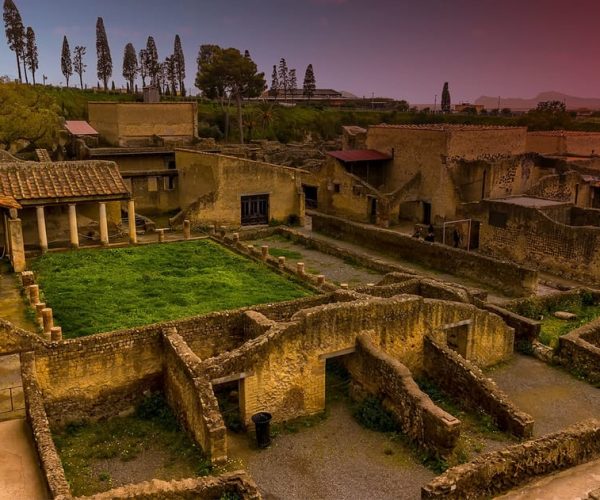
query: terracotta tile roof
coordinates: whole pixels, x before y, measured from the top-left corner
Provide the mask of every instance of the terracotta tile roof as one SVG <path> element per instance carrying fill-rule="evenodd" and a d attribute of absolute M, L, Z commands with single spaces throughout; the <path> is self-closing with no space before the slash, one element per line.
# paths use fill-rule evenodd
<path fill-rule="evenodd" d="M 84 121 L 71 121 L 67 120 L 65 123 L 65 128 L 73 135 L 77 136 L 96 135 L 100 135 L 88 122 Z"/>
<path fill-rule="evenodd" d="M 66 162 L 44 163 L 34 162 L 0 163 L 0 195 L 11 196 L 21 203 L 30 204 L 43 201 L 56 202 L 89 198 L 98 199 L 120 199 L 129 198 L 130 194 L 120 174 L 117 166 L 114 162 L 98 161 L 88 161 L 84 162 Z"/>
<path fill-rule="evenodd" d="M 0 195 L 0 207 L 7 208 L 21 209 L 22 207 L 12 196 Z"/>
<path fill-rule="evenodd" d="M 351 162 L 374 161 L 383 161 L 393 159 L 390 155 L 374 150 L 364 149 L 366 150 L 353 150 L 333 151 L 327 152 L 327 155 L 331 156 L 343 162 Z"/>

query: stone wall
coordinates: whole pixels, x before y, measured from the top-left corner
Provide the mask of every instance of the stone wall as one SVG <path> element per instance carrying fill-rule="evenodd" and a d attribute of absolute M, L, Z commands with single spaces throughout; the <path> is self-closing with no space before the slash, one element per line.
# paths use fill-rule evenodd
<path fill-rule="evenodd" d="M 21 353 L 21 375 L 25 402 L 26 418 L 31 429 L 40 467 L 51 497 L 55 499 L 70 498 L 70 489 L 64 474 L 64 470 L 53 440 L 48 419 L 45 411 L 43 394 L 36 377 L 36 370 L 34 353 Z"/>
<path fill-rule="evenodd" d="M 164 389 L 168 403 L 181 423 L 190 433 L 194 439 L 215 465 L 225 463 L 227 459 L 226 430 L 210 381 L 194 371 L 194 366 L 199 364 L 200 360 L 177 333 L 174 328 L 164 333 L 165 364 L 164 383 Z"/>
<path fill-rule="evenodd" d="M 422 499 L 438 498 L 462 500 L 488 498 L 496 496 L 513 488 L 523 485 L 529 480 L 593 460 L 600 457 L 600 420 L 591 420 L 571 427 L 563 431 L 509 447 L 505 449 L 483 455 L 469 463 L 453 467 L 432 481 L 422 489 Z"/>
<path fill-rule="evenodd" d="M 486 303 L 481 307 L 501 317 L 509 327 L 513 328 L 515 332 L 515 347 L 525 348 L 538 338 L 541 328 L 541 324 L 540 322 L 520 315 L 499 306 L 492 304 Z"/>
<path fill-rule="evenodd" d="M 231 497 L 241 500 L 258 500 L 262 498 L 256 485 L 247 473 L 242 471 L 238 471 L 216 476 L 201 477 L 167 482 L 157 480 L 116 488 L 106 492 L 86 497 L 81 497 L 77 500 L 114 500 L 127 499 L 150 500 L 214 500 Z"/>
<path fill-rule="evenodd" d="M 477 410 L 481 410 L 490 415 L 498 427 L 519 437 L 531 437 L 533 433 L 533 418 L 515 407 L 506 394 L 499 390 L 495 383 L 486 377 L 480 369 L 449 348 L 429 337 L 425 338 L 424 371 L 429 378 L 444 391 L 463 404 Z"/>
<path fill-rule="evenodd" d="M 260 195 L 269 194 L 269 220 L 287 221 L 290 216 L 296 216 L 302 223 L 304 216 L 304 196 L 300 184 L 301 170 L 238 158 L 181 149 L 176 151 L 176 160 L 179 176 L 180 206 L 193 225 L 216 223 L 237 227 L 241 226 L 241 196 Z"/>
<path fill-rule="evenodd" d="M 559 344 L 556 355 L 558 362 L 577 375 L 583 376 L 593 384 L 600 385 L 600 318 L 573 331 L 559 338 Z"/>
<path fill-rule="evenodd" d="M 593 283 L 600 283 L 600 254 L 597 250 L 600 246 L 600 228 L 565 225 L 555 221 L 538 209 L 508 203 L 487 201 L 486 204 L 490 213 L 504 214 L 506 221 L 503 225 L 482 223 L 480 229 L 480 251 L 488 255 L 534 266 L 561 276 L 582 280 Z"/>
<path fill-rule="evenodd" d="M 351 375 L 353 384 L 358 384 L 359 390 L 354 389 L 353 392 L 366 392 L 382 398 L 384 407 L 393 414 L 403 433 L 419 445 L 439 456 L 448 456 L 456 445 L 460 432 L 460 421 L 435 405 L 429 397 L 421 391 L 413 379 L 410 370 L 400 362 L 375 347 L 367 335 L 358 336 L 355 354 L 349 357 L 346 365 Z"/>
<path fill-rule="evenodd" d="M 536 271 L 504 261 L 440 244 L 425 242 L 397 232 L 358 224 L 322 214 L 311 213 L 313 230 L 337 239 L 348 241 L 395 257 L 403 258 L 439 271 L 469 278 L 500 290 L 511 295 L 521 296 L 531 294 L 537 285 L 538 275 Z"/>

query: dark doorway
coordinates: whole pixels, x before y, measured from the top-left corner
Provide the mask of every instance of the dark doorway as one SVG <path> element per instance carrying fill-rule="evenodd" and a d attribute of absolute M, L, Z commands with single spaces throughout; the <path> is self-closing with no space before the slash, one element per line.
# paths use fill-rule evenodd
<path fill-rule="evenodd" d="M 425 202 L 423 202 L 423 224 L 427 225 L 431 224 L 431 216 L 432 208 L 431 203 Z"/>
<path fill-rule="evenodd" d="M 369 198 L 369 221 L 374 225 L 377 221 L 377 199 L 375 198 Z"/>
<path fill-rule="evenodd" d="M 486 188 L 487 174 L 487 170 L 484 170 L 483 173 L 482 181 L 482 185 L 481 198 L 482 200 L 486 198 Z"/>
<path fill-rule="evenodd" d="M 593 195 L 592 204 L 592 208 L 600 209 L 600 187 L 594 187 L 592 191 L 592 197 Z"/>
<path fill-rule="evenodd" d="M 313 209 L 318 209 L 318 189 L 316 186 L 302 185 L 305 196 L 305 204 L 306 208 Z"/>
<path fill-rule="evenodd" d="M 470 324 L 456 324 L 458 325 L 450 326 L 445 329 L 446 335 L 447 346 L 459 354 L 466 359 L 469 339 L 470 328 Z"/>
<path fill-rule="evenodd" d="M 244 431 L 244 425 L 241 418 L 239 401 L 240 387 L 240 383 L 239 379 L 234 381 L 213 385 L 213 390 L 218 402 L 221 413 L 226 427 L 230 430 L 237 433 Z"/>
<path fill-rule="evenodd" d="M 269 194 L 264 195 L 242 196 L 241 201 L 241 225 L 257 225 L 268 224 L 269 220 Z"/>

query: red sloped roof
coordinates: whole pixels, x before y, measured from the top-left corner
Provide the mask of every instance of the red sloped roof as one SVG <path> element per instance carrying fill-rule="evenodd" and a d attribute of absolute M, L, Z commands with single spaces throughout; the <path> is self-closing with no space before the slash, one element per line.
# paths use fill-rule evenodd
<path fill-rule="evenodd" d="M 84 121 L 65 121 L 65 127 L 71 134 L 76 136 L 93 135 L 98 135 L 98 133 L 95 129 L 91 127 L 88 122 Z"/>
<path fill-rule="evenodd" d="M 327 152 L 327 154 L 343 162 L 354 162 L 377 161 L 384 161 L 393 159 L 390 155 L 374 150 L 366 149 L 368 150 L 356 150 L 334 151 Z"/>

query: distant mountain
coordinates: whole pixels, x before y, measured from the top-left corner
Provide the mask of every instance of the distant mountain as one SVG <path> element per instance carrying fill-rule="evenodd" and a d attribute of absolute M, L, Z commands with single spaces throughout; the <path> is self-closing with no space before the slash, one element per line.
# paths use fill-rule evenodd
<path fill-rule="evenodd" d="M 525 111 L 536 107 L 539 102 L 555 100 L 565 102 L 567 109 L 574 110 L 582 108 L 593 109 L 600 109 L 600 98 L 588 98 L 572 96 L 553 91 L 539 93 L 536 97 L 528 99 L 522 98 L 500 98 L 500 108 L 509 108 L 516 111 Z M 494 109 L 498 107 L 498 97 L 482 96 L 475 101 L 476 104 L 482 104 L 488 109 Z"/>

